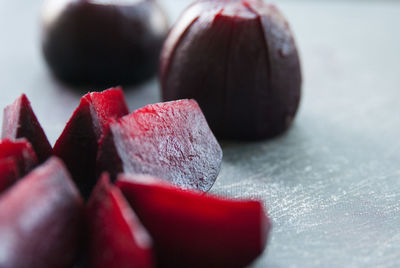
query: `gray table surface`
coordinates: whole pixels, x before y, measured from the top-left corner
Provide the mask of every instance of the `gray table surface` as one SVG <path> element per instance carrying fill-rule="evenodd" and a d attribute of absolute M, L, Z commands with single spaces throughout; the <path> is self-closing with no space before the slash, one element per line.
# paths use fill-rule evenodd
<path fill-rule="evenodd" d="M 237 197 L 259 198 L 263 200 L 273 223 L 273 228 L 267 250 L 251 267 L 400 267 L 400 55 L 399 50 L 400 2 L 364 2 L 276 1 L 287 16 L 295 33 L 301 54 L 304 77 L 303 97 L 300 110 L 292 128 L 283 136 L 269 141 L 253 143 L 223 143 L 224 157 L 221 173 L 211 192 Z M 0 107 L 7 105 L 23 92 L 28 95 L 36 113 L 53 144 L 79 101 L 80 95 L 55 81 L 49 74 L 40 52 L 38 18 L 41 1 L 0 0 Z M 158 82 L 154 79 L 126 93 L 131 110 L 159 100 Z M 162 0 L 162 4 L 168 11 L 173 22 L 187 4 L 185 0 Z"/>

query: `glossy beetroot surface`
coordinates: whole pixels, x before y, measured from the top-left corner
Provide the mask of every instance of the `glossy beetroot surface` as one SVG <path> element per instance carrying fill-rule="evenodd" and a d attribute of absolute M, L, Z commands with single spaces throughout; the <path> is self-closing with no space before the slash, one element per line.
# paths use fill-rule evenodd
<path fill-rule="evenodd" d="M 0 198 L 0 246 L 1 250 L 0 267 L 5 268 L 23 268 L 28 267 L 35 268 L 52 267 L 57 268 L 72 267 L 77 256 L 79 247 L 82 206 L 82 201 L 66 170 L 61 162 L 57 159 L 51 158 L 41 166 L 34 170 L 3 194 Z"/>
<path fill-rule="evenodd" d="M 15 182 L 19 176 L 16 160 L 11 157 L 7 157 L 9 158 L 1 159 L 0 162 L 0 194 Z"/>
<path fill-rule="evenodd" d="M 153 238 L 157 261 L 160 267 L 216 267 L 220 268 L 245 267 L 264 251 L 270 226 L 260 201 L 234 201 L 201 194 L 197 192 L 181 190 L 151 177 L 134 175 L 121 175 L 116 183 L 127 199 L 129 203 Z"/>
<path fill-rule="evenodd" d="M 143 227 L 118 188 L 110 184 L 108 176 L 104 174 L 96 186 L 89 201 L 87 214 L 90 234 L 90 243 L 89 247 L 90 263 L 90 268 L 108 268 L 112 267 L 125 268 L 141 268 L 154 267 L 153 263 L 152 242 L 150 236 Z"/>
<path fill-rule="evenodd" d="M 128 113 L 128 109 L 124 97 L 122 90 L 119 88 L 114 88 L 98 93 L 89 93 L 82 97 L 80 104 L 73 114 L 55 145 L 53 150 L 55 155 L 61 158 L 67 166 L 83 195 L 87 198 L 96 182 L 95 166 L 98 147 L 98 141 L 112 119 L 118 118 Z"/>
<path fill-rule="evenodd" d="M 97 167 L 109 172 L 115 177 L 119 172 L 149 174 L 159 177 L 183 188 L 190 188 L 207 191 L 211 188 L 219 172 L 222 159 L 222 150 L 210 129 L 196 101 L 192 100 L 182 100 L 171 102 L 153 104 L 137 110 L 111 124 L 108 132 L 101 141 Z"/>
<path fill-rule="evenodd" d="M 7 138 L 13 140 L 20 138 L 26 138 L 32 145 L 40 162 L 44 162 L 52 153 L 52 148 L 44 132 L 33 111 L 30 102 L 24 93 L 19 98 L 14 101 L 14 103 L 4 108 L 2 134 L 2 138 Z"/>
<path fill-rule="evenodd" d="M 36 155 L 30 143 L 25 139 L 20 139 L 13 141 L 7 139 L 2 139 L 0 142 L 0 160 L 6 160 L 10 158 L 14 160 L 17 166 L 17 171 L 20 177 L 26 174 L 36 166 L 38 162 Z"/>
<path fill-rule="evenodd" d="M 130 84 L 140 82 L 154 75 L 157 69 L 160 50 L 168 29 L 166 16 L 155 0 L 117 0 L 113 1 L 107 0 L 49 0 L 44 4 L 42 20 L 42 46 L 45 59 L 55 76 L 68 83 L 77 84 L 111 86 L 117 84 Z"/>
<path fill-rule="evenodd" d="M 299 58 L 293 37 L 286 20 L 275 6 L 256 0 L 243 1 L 239 0 L 200 0 L 191 5 L 181 16 L 168 35 L 161 54 L 160 76 L 164 101 L 185 98 L 193 98 L 198 101 L 212 129 L 217 137 L 232 139 L 260 139 L 274 136 L 281 133 L 289 127 L 296 113 L 300 99 L 301 77 Z"/>

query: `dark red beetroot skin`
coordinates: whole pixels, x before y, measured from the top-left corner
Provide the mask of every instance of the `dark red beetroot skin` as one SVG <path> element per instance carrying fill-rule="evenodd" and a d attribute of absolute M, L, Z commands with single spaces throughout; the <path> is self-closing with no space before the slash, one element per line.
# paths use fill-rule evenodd
<path fill-rule="evenodd" d="M 211 131 L 197 103 L 193 100 L 182 100 L 171 102 L 154 104 L 141 108 L 111 124 L 109 130 L 100 143 L 98 161 L 97 165 L 100 171 L 105 170 L 111 173 L 114 179 L 119 172 L 149 174 L 159 177 L 183 188 L 190 188 L 207 191 L 211 188 L 219 172 L 222 159 L 222 151 L 217 141 Z"/>
<path fill-rule="evenodd" d="M 0 140 L 0 160 L 8 159 L 11 158 L 15 160 L 17 167 L 18 175 L 23 176 L 26 174 L 36 166 L 38 162 L 36 155 L 30 143 L 26 139 L 22 138 L 14 141 L 8 139 L 4 139 Z"/>
<path fill-rule="evenodd" d="M 55 158 L 51 158 L 46 162 L 22 179 L 0 197 L 0 246 L 1 250 L 0 267 L 5 268 L 41 268 L 45 267 L 60 268 L 71 268 L 78 254 L 83 203 L 78 193 L 61 161 Z"/>
<path fill-rule="evenodd" d="M 40 162 L 44 162 L 52 153 L 52 148 L 44 132 L 33 111 L 29 101 L 25 94 L 22 94 L 19 98 L 14 101 L 15 102 L 4 109 L 2 133 L 2 138 L 7 138 L 13 140 L 20 138 L 26 138 L 32 145 Z"/>
<path fill-rule="evenodd" d="M 108 126 L 110 120 L 120 117 L 129 113 L 122 90 L 118 88 L 103 91 L 100 93 L 89 93 L 82 97 L 80 104 L 73 114 L 55 145 L 53 150 L 55 155 L 63 159 L 78 187 L 85 197 L 89 196 L 92 189 L 96 182 L 95 166 L 98 147 L 98 141 Z"/>
<path fill-rule="evenodd" d="M 269 221 L 265 214 L 262 204 L 256 201 L 235 201 L 223 199 L 190 191 L 184 191 L 166 184 L 148 176 L 128 175 L 121 175 L 116 183 L 143 224 L 153 238 L 157 261 L 159 267 L 191 267 L 224 268 L 243 267 L 249 264 L 262 253 L 265 247 L 270 227 Z"/>
<path fill-rule="evenodd" d="M 6 189 L 14 183 L 19 177 L 16 160 L 12 157 L 7 157 L 9 158 L 1 159 L 0 162 L 0 194 Z"/>
<path fill-rule="evenodd" d="M 68 0 L 64 1 L 48 0 L 44 6 L 43 18 L 42 45 L 44 56 L 53 73 L 62 80 L 70 83 L 109 86 L 117 84 L 130 84 L 140 82 L 154 75 L 157 69 L 160 51 L 168 29 L 168 24 L 166 16 L 155 0 L 124 1 L 94 0 Z"/>
<path fill-rule="evenodd" d="M 191 5 L 182 15 L 170 32 L 166 40 L 161 54 L 160 71 L 163 99 L 168 100 L 193 98 L 198 101 L 213 131 L 217 137 L 233 139 L 259 139 L 274 136 L 281 133 L 289 127 L 296 113 L 300 99 L 301 77 L 299 58 L 293 37 L 286 20 L 274 5 L 255 0 L 244 1 L 240 0 L 200 0 Z"/>
<path fill-rule="evenodd" d="M 141 268 L 154 267 L 153 263 L 152 242 L 150 236 L 143 227 L 118 188 L 110 184 L 108 175 L 103 175 L 97 184 L 89 200 L 87 214 L 90 236 L 89 242 L 90 268 L 108 268 L 112 267 L 125 268 Z"/>

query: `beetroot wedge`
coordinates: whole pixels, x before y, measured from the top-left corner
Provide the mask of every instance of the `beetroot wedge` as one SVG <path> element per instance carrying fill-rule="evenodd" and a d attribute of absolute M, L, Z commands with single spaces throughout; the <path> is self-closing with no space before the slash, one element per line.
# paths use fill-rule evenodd
<path fill-rule="evenodd" d="M 263 252 L 266 245 L 270 224 L 261 203 L 256 201 L 239 201 L 227 200 L 207 195 L 203 195 L 197 192 L 178 189 L 156 179 L 149 177 L 137 175 L 120 175 L 116 184 L 122 191 L 129 203 L 153 238 L 157 263 L 162 267 L 216 267 L 221 268 L 244 267 L 250 263 Z"/>
<path fill-rule="evenodd" d="M 73 178 L 76 182 L 80 190 L 85 197 L 89 195 L 96 182 L 95 170 L 96 158 L 98 146 L 98 141 L 107 127 L 110 120 L 120 117 L 128 113 L 128 109 L 124 97 L 122 90 L 118 88 L 106 90 L 100 93 L 89 93 L 82 97 L 80 104 L 73 114 L 66 126 L 63 132 L 57 141 L 54 147 L 54 154 L 62 159 L 66 164 Z"/>
<path fill-rule="evenodd" d="M 61 161 L 55 158 L 50 158 L 49 160 L 22 179 L 0 197 L 0 247 L 1 251 L 0 267 L 5 268 L 41 268 L 45 267 L 60 268 L 72 267 L 77 256 L 79 245 L 83 203 L 77 190 L 71 180 Z"/>
<path fill-rule="evenodd" d="M 19 98 L 14 101 L 15 102 L 4 109 L 2 133 L 2 138 L 7 138 L 13 140 L 19 138 L 26 138 L 32 145 L 40 162 L 44 162 L 52 153 L 52 148 L 44 132 L 33 111 L 30 102 L 24 93 Z"/>
<path fill-rule="evenodd" d="M 212 186 L 219 172 L 222 159 L 222 150 L 210 129 L 198 104 L 193 100 L 182 100 L 149 105 L 121 118 L 115 122 L 110 124 L 110 129 L 101 141 L 98 158 L 98 167 L 109 172 L 114 178 L 119 172 L 149 174 L 164 179 L 183 188 L 197 189 L 203 191 L 208 191 Z"/>
<path fill-rule="evenodd" d="M 110 184 L 109 176 L 104 174 L 97 184 L 89 200 L 88 207 L 88 221 L 90 233 L 89 260 L 91 268 L 107 268 L 111 267 L 126 268 L 141 268 L 154 267 L 152 257 L 152 242 L 150 237 L 146 230 L 144 229 L 127 202 L 118 188 Z"/>
<path fill-rule="evenodd" d="M 20 139 L 13 141 L 7 139 L 2 139 L 0 142 L 0 160 L 12 158 L 15 162 L 17 166 L 17 171 L 19 176 L 23 176 L 36 166 L 38 162 L 36 155 L 30 143 L 25 139 Z"/>
<path fill-rule="evenodd" d="M 0 194 L 15 182 L 19 176 L 17 165 L 15 158 L 11 157 L 0 160 Z"/>

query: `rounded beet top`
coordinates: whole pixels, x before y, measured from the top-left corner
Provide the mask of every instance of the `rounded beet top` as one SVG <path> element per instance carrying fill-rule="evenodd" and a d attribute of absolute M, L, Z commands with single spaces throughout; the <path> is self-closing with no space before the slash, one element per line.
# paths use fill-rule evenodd
<path fill-rule="evenodd" d="M 275 6 L 259 0 L 240 1 L 236 0 L 199 0 L 186 9 L 169 33 L 161 53 L 160 74 L 163 99 L 168 100 L 193 98 L 198 101 L 213 131 L 218 138 L 237 139 L 259 139 L 271 137 L 280 134 L 289 127 L 296 113 L 300 99 L 301 83 L 301 71 L 297 49 L 287 21 Z"/>
<path fill-rule="evenodd" d="M 42 49 L 46 61 L 54 75 L 65 82 L 77 85 L 92 85 L 111 86 L 117 84 L 136 84 L 154 75 L 157 69 L 160 50 L 168 29 L 167 19 L 164 13 L 154 0 L 48 0 L 44 5 L 42 17 Z"/>

